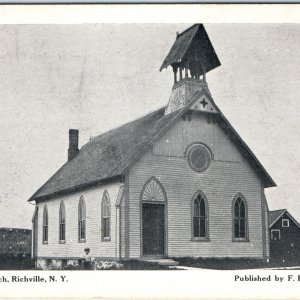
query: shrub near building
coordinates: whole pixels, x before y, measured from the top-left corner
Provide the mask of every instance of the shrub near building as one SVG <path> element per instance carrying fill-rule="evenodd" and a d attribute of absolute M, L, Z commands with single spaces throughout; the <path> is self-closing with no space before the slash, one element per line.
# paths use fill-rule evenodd
<path fill-rule="evenodd" d="M 31 230 L 27 229 L 11 228 L 0 228 L 0 269 L 5 270 L 24 269 L 28 269 L 32 267 L 31 258 Z"/>

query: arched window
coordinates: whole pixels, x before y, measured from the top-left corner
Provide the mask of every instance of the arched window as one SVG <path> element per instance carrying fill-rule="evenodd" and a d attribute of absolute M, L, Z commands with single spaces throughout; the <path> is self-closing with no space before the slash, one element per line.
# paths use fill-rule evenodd
<path fill-rule="evenodd" d="M 193 218 L 192 230 L 193 228 L 193 238 L 197 239 L 198 238 L 208 238 L 208 207 L 206 199 L 203 193 L 199 192 L 194 196 L 192 204 Z"/>
<path fill-rule="evenodd" d="M 59 241 L 61 242 L 65 242 L 65 206 L 63 200 L 60 205 L 59 216 Z"/>
<path fill-rule="evenodd" d="M 102 240 L 110 240 L 110 200 L 108 192 L 105 189 L 102 199 L 101 211 L 102 213 Z"/>
<path fill-rule="evenodd" d="M 247 239 L 248 233 L 247 208 L 247 204 L 245 198 L 240 194 L 234 198 L 233 205 L 233 238 L 237 240 L 243 240 Z"/>
<path fill-rule="evenodd" d="M 86 213 L 85 202 L 83 196 L 81 196 L 79 201 L 78 212 L 78 236 L 79 242 L 84 242 L 86 238 Z"/>
<path fill-rule="evenodd" d="M 48 243 L 48 214 L 47 205 L 44 206 L 43 215 L 43 236 L 42 234 L 43 239 L 43 243 L 46 244 Z"/>

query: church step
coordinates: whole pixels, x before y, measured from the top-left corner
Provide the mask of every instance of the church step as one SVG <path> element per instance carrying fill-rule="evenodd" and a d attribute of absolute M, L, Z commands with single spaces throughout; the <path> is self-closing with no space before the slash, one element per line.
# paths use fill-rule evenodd
<path fill-rule="evenodd" d="M 168 259 L 158 258 L 156 259 L 143 259 L 143 261 L 148 262 L 157 263 L 158 265 L 165 266 L 176 266 L 180 263 L 172 259 Z"/>
<path fill-rule="evenodd" d="M 176 266 L 180 263 L 172 259 L 162 259 L 158 261 L 158 264 L 164 266 Z"/>

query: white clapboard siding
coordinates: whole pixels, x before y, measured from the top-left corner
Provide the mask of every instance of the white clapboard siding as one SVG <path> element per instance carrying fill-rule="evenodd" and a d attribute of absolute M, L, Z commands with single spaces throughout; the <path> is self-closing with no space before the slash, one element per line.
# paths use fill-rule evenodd
<path fill-rule="evenodd" d="M 153 152 L 149 152 L 141 158 L 130 171 L 129 177 L 130 205 L 129 225 L 130 243 L 130 258 L 140 257 L 140 194 L 144 184 L 150 177 L 155 176 L 162 184 L 167 194 L 168 208 L 168 256 L 222 257 L 263 257 L 262 211 L 261 182 L 253 170 L 227 138 L 217 124 L 209 123 L 203 118 L 187 121 L 179 121 L 154 147 Z M 206 195 L 209 208 L 209 226 L 210 242 L 191 241 L 192 233 L 191 205 L 193 196 L 199 189 Z M 249 235 L 249 242 L 232 242 L 232 201 L 237 193 L 242 193 L 247 201 L 248 207 Z M 214 158 L 209 168 L 204 173 L 197 173 L 193 171 L 182 153 L 192 142 L 202 142 L 211 148 Z"/>
<path fill-rule="evenodd" d="M 211 121 L 209 123 L 205 116 L 197 116 L 190 121 L 186 120 L 177 122 L 160 140 L 153 148 L 153 154 L 168 156 L 184 157 L 187 149 L 190 144 L 196 142 L 202 142 L 210 148 L 213 154 L 215 160 L 230 161 L 235 161 L 240 162 L 244 159 L 239 151 L 226 136 L 218 124 L 216 124 Z"/>
<path fill-rule="evenodd" d="M 115 205 L 120 185 L 119 183 L 96 187 L 76 193 L 62 196 L 54 199 L 48 200 L 38 204 L 39 208 L 39 214 L 38 221 L 39 225 L 38 236 L 38 244 L 37 257 L 57 257 L 61 258 L 76 257 L 81 257 L 84 253 L 84 248 L 89 247 L 93 257 L 118 258 L 118 243 L 117 238 L 118 230 L 116 227 L 116 211 L 117 209 Z M 101 236 L 101 207 L 102 195 L 106 189 L 110 195 L 111 213 L 110 227 L 111 231 L 111 241 L 102 241 Z M 78 242 L 78 204 L 81 195 L 84 197 L 86 209 L 86 242 L 82 243 Z M 62 200 L 64 200 L 66 217 L 66 244 L 59 244 L 59 208 Z M 48 213 L 48 236 L 48 244 L 42 244 L 42 237 L 43 207 L 47 203 Z"/>
<path fill-rule="evenodd" d="M 115 209 L 114 207 L 115 213 L 116 211 L 115 217 L 113 221 L 115 224 L 115 235 L 114 233 L 115 239 L 115 251 L 114 255 L 116 259 L 117 258 L 119 257 L 119 209 Z"/>
<path fill-rule="evenodd" d="M 268 212 L 268 208 L 265 202 L 265 222 L 266 238 L 266 256 L 269 257 L 270 257 L 270 244 L 269 227 Z"/>
<path fill-rule="evenodd" d="M 125 200 L 123 197 L 121 204 L 121 257 L 124 258 L 125 258 L 125 226 Z"/>
<path fill-rule="evenodd" d="M 32 239 L 33 237 L 32 244 L 32 258 L 35 258 L 37 256 L 38 242 L 38 233 L 39 229 L 38 214 L 38 209 L 36 208 L 33 219 L 32 220 Z"/>

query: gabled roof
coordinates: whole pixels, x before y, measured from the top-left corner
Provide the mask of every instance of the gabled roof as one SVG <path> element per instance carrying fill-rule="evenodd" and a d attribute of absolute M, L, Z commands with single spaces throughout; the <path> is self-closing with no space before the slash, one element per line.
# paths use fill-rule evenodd
<path fill-rule="evenodd" d="M 296 220 L 287 210 L 288 209 L 281 209 L 279 210 L 269 211 L 269 228 L 271 228 L 285 213 L 300 229 L 300 225 Z"/>
<path fill-rule="evenodd" d="M 206 72 L 207 72 L 221 65 L 219 60 L 212 45 L 204 27 L 202 24 L 196 24 L 185 30 L 180 34 L 178 34 L 176 39 L 170 51 L 166 57 L 161 67 L 160 66 L 160 71 L 164 68 L 166 68 L 170 65 L 181 62 L 183 60 L 188 59 L 188 56 L 193 54 L 197 51 L 197 57 L 202 59 L 201 63 L 206 66 Z"/>
<path fill-rule="evenodd" d="M 178 111 L 165 116 L 164 113 L 164 107 L 141 118 L 113 130 L 109 131 L 94 138 L 81 148 L 79 152 L 75 158 L 67 162 L 29 199 L 29 201 L 66 191 L 70 191 L 75 188 L 84 187 L 88 185 L 93 185 L 107 179 L 117 178 L 122 175 L 135 158 L 137 154 L 141 152 L 154 140 L 157 135 L 167 127 L 170 123 L 181 111 Z"/>
<path fill-rule="evenodd" d="M 276 222 L 284 213 L 285 211 L 286 213 L 286 209 L 279 209 L 281 210 L 269 211 L 269 227 L 273 226 Z"/>
<path fill-rule="evenodd" d="M 72 160 L 67 162 L 28 200 L 31 201 L 51 197 L 61 193 L 69 192 L 113 179 L 121 180 L 121 176 L 156 142 L 160 139 L 163 135 L 200 97 L 204 95 L 209 98 L 216 107 L 224 130 L 230 132 L 229 137 L 233 139 L 241 149 L 242 153 L 262 179 L 266 187 L 275 186 L 275 183 L 246 144 L 243 141 L 220 111 L 214 102 L 208 91 L 204 90 L 196 93 L 185 107 L 169 114 L 164 115 L 165 107 L 127 124 L 98 136 L 94 138 L 81 148 L 76 157 Z"/>
<path fill-rule="evenodd" d="M 269 174 L 249 147 L 248 146 L 243 140 L 227 119 L 220 110 L 213 100 L 212 101 L 212 102 L 216 107 L 219 112 L 220 119 L 222 120 L 221 124 L 220 124 L 228 138 L 230 138 L 240 150 L 245 159 L 248 161 L 253 168 L 256 173 L 257 174 L 262 178 L 265 187 L 274 187 L 277 185 L 276 184 Z"/>

